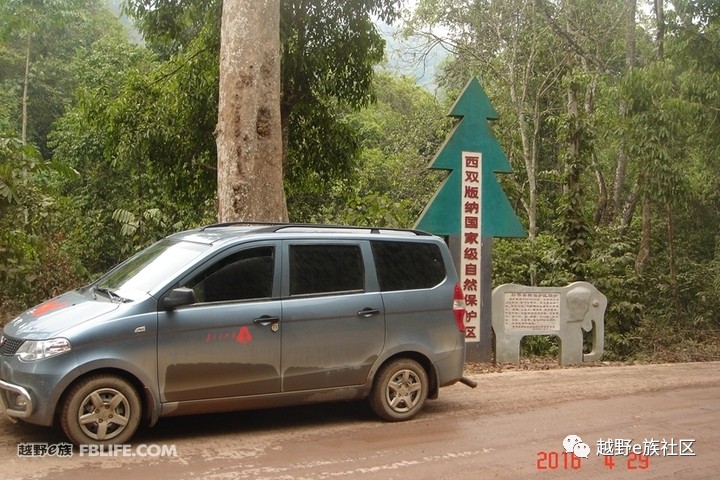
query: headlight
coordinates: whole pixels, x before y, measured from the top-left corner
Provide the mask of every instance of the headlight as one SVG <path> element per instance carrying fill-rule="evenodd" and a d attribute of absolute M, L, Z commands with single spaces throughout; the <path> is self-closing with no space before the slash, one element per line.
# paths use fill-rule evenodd
<path fill-rule="evenodd" d="M 32 341 L 25 341 L 19 348 L 16 353 L 22 361 L 33 361 L 51 357 L 71 350 L 70 342 L 64 338 L 55 338 L 55 339 Z"/>

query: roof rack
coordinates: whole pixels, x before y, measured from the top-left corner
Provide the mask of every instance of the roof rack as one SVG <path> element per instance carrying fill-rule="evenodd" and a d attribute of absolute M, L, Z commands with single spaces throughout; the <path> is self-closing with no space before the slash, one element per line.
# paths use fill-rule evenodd
<path fill-rule="evenodd" d="M 395 232 L 412 233 L 418 236 L 430 236 L 431 234 L 427 232 L 419 230 L 387 227 L 375 227 L 322 224 L 274 222 L 238 221 L 236 222 L 226 222 L 207 225 L 201 228 L 201 231 L 214 228 L 220 228 L 238 226 L 254 226 L 263 227 L 253 231 L 257 233 L 272 233 L 287 229 L 295 228 L 306 229 L 332 229 L 353 231 L 354 230 L 368 230 L 372 234 L 380 234 L 384 231 L 391 232 Z"/>

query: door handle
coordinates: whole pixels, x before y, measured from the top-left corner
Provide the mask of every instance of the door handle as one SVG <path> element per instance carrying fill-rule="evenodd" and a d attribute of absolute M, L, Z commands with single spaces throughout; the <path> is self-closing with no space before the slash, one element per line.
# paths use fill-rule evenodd
<path fill-rule="evenodd" d="M 358 316 L 362 316 L 363 317 L 368 318 L 374 315 L 380 314 L 380 310 L 368 307 L 367 307 L 362 310 L 358 312 L 357 311 Z"/>
<path fill-rule="evenodd" d="M 276 316 L 263 315 L 263 316 L 253 319 L 253 323 L 257 325 L 267 326 L 271 324 L 275 324 L 279 322 L 280 318 Z"/>

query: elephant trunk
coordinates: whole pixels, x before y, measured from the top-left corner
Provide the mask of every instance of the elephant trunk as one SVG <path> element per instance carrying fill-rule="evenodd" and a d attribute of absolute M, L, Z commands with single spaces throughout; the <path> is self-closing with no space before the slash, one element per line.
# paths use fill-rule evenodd
<path fill-rule="evenodd" d="M 593 320 L 592 337 L 592 352 L 583 355 L 583 362 L 585 363 L 600 360 L 600 359 L 604 352 L 604 322 L 601 317 L 600 321 Z"/>

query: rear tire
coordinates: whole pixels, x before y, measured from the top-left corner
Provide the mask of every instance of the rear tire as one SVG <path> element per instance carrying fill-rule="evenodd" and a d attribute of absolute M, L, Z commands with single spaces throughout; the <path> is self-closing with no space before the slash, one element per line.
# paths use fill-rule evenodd
<path fill-rule="evenodd" d="M 402 421 L 411 419 L 421 410 L 428 395 L 428 379 L 426 371 L 419 363 L 411 359 L 401 358 L 392 361 L 382 367 L 375 379 L 374 385 L 370 395 L 369 402 L 372 409 L 379 417 L 387 421 Z"/>
<path fill-rule="evenodd" d="M 126 443 L 134 434 L 139 426 L 142 413 L 142 405 L 136 389 L 127 381 L 121 377 L 110 375 L 95 375 L 82 380 L 67 393 L 63 402 L 60 421 L 63 430 L 70 441 L 76 445 L 85 444 L 110 445 Z"/>

